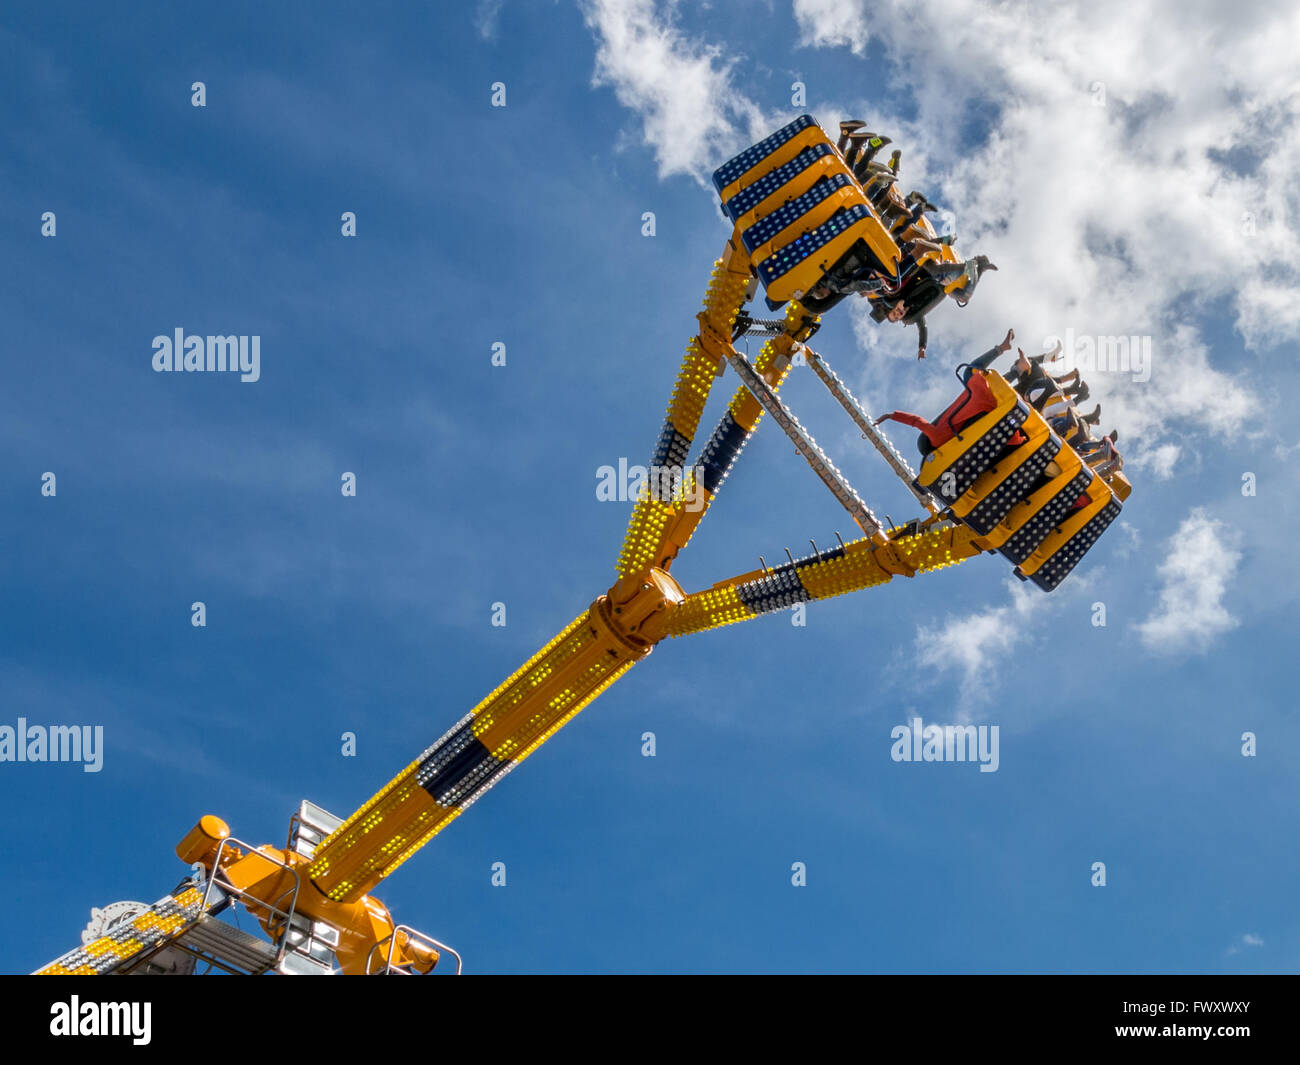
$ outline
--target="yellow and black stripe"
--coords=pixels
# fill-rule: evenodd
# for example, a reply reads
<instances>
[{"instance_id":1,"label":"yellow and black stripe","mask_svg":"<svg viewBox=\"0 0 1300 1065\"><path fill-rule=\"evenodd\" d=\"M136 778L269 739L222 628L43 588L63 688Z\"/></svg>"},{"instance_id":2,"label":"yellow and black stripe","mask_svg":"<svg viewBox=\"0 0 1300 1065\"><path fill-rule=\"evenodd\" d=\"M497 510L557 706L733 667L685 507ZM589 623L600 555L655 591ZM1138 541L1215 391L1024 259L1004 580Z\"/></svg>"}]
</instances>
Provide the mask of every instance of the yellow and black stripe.
<instances>
[{"instance_id":1,"label":"yellow and black stripe","mask_svg":"<svg viewBox=\"0 0 1300 1065\"><path fill-rule=\"evenodd\" d=\"M883 546L866 537L763 571L747 574L686 597L670 614L664 634L678 637L750 619L804 602L826 599L882 584L903 572L911 574L929 572L955 565L981 552L971 531L964 527L944 524L907 536L900 536Z\"/></svg>"},{"instance_id":2,"label":"yellow and black stripe","mask_svg":"<svg viewBox=\"0 0 1300 1065\"><path fill-rule=\"evenodd\" d=\"M655 566L665 567L705 514L761 419L763 409L748 388L738 387L694 465L685 470L682 500L659 499L647 487L635 507L616 566L619 577L629 577ZM673 421L683 404L679 395L704 396L708 391L702 388L688 389L683 385L686 372L685 365L669 409L669 418L657 444L654 464L663 467L665 456L687 456L692 438L677 427L687 423L693 436L703 411L703 399L689 411L690 420ZM790 355L795 337L814 327L818 319L793 303L786 310L783 334L767 340L755 361L755 368L761 375L769 372L781 357ZM773 391L778 390L790 370L788 361L773 378ZM708 366L716 366L719 357L708 354ZM695 495L697 471L703 496ZM668 543L674 532L680 537L675 543ZM687 510L687 500L697 509ZM692 345L702 345L697 337Z\"/></svg>"},{"instance_id":3,"label":"yellow and black stripe","mask_svg":"<svg viewBox=\"0 0 1300 1065\"><path fill-rule=\"evenodd\" d=\"M974 371L983 375L997 400L995 409L967 426L958 435L926 456L916 483L949 508L947 512L977 534L982 548L1000 551L1016 568L1017 577L1033 580L1044 591L1054 591L1120 512L1121 500L1048 425L1042 415L1023 400L1000 375L990 371ZM1024 440L1013 446L1008 442L1018 429Z\"/></svg>"},{"instance_id":4,"label":"yellow and black stripe","mask_svg":"<svg viewBox=\"0 0 1300 1065\"><path fill-rule=\"evenodd\" d=\"M844 174L843 167L836 152L826 140L802 150L795 158L767 172L723 203L723 210L735 224L738 231L745 232L760 219L775 210L789 197L804 192L824 178Z\"/></svg>"},{"instance_id":5,"label":"yellow and black stripe","mask_svg":"<svg viewBox=\"0 0 1300 1065\"><path fill-rule=\"evenodd\" d=\"M1088 505L1075 510L1045 537L1030 556L1020 564L1016 571L1017 575L1031 580L1045 591L1053 591L1072 570L1121 511L1121 504L1104 482L1098 477L1090 488Z\"/></svg>"},{"instance_id":6,"label":"yellow and black stripe","mask_svg":"<svg viewBox=\"0 0 1300 1065\"><path fill-rule=\"evenodd\" d=\"M70 951L36 972L35 975L109 975L147 952L151 952L181 934L201 915L203 893L198 887L187 883L151 906L146 912L121 924L88 944Z\"/></svg>"},{"instance_id":7,"label":"yellow and black stripe","mask_svg":"<svg viewBox=\"0 0 1300 1065\"><path fill-rule=\"evenodd\" d=\"M1031 492L1064 445L1041 418L1032 418L1023 423L1021 430L1025 435L1024 443L1005 452L979 476L963 496L950 508L953 514L981 534L987 534L1005 518L1015 504Z\"/></svg>"},{"instance_id":8,"label":"yellow and black stripe","mask_svg":"<svg viewBox=\"0 0 1300 1065\"><path fill-rule=\"evenodd\" d=\"M893 277L901 253L847 163L812 116L807 113L725 163L712 175L726 214L732 219L765 289L767 306L774 310L792 300L802 299L833 269L853 254Z\"/></svg>"},{"instance_id":9,"label":"yellow and black stripe","mask_svg":"<svg viewBox=\"0 0 1300 1065\"><path fill-rule=\"evenodd\" d=\"M718 375L719 357L706 351L698 335L689 340L651 460L651 468L682 470L686 478L686 463L713 384ZM675 500L656 497L647 481L642 498L635 504L616 568L621 577L638 573L659 561L666 533L680 512ZM706 325L721 335L730 336L753 272L747 254L733 240L722 258L715 262L701 316Z\"/></svg>"},{"instance_id":10,"label":"yellow and black stripe","mask_svg":"<svg viewBox=\"0 0 1300 1065\"><path fill-rule=\"evenodd\" d=\"M973 374L980 374L989 385L996 402L995 407L924 457L916 484L927 491L945 508L958 502L971 488L982 474L996 463L1011 437L1029 417L1029 407L998 373L974 369Z\"/></svg>"},{"instance_id":11,"label":"yellow and black stripe","mask_svg":"<svg viewBox=\"0 0 1300 1065\"><path fill-rule=\"evenodd\" d=\"M359 898L483 795L648 652L620 643L596 614L599 604L576 619L322 842L308 868L308 876L331 900L345 902Z\"/></svg>"},{"instance_id":12,"label":"yellow and black stripe","mask_svg":"<svg viewBox=\"0 0 1300 1065\"><path fill-rule=\"evenodd\" d=\"M1088 491L1096 478L1085 465L1072 466L1062 463L1062 473L1045 484L1023 504L1013 509L1001 528L994 530L997 535L988 538L1009 561L1018 565L1028 559L1054 528L1070 514L1080 496ZM998 546L995 541L1005 536L1005 540Z\"/></svg>"},{"instance_id":13,"label":"yellow and black stripe","mask_svg":"<svg viewBox=\"0 0 1300 1065\"><path fill-rule=\"evenodd\" d=\"M752 185L763 173L776 168L796 157L805 149L818 144L831 144L812 114L803 114L763 140L749 147L719 167L711 177L724 205L732 200L743 186Z\"/></svg>"}]
</instances>

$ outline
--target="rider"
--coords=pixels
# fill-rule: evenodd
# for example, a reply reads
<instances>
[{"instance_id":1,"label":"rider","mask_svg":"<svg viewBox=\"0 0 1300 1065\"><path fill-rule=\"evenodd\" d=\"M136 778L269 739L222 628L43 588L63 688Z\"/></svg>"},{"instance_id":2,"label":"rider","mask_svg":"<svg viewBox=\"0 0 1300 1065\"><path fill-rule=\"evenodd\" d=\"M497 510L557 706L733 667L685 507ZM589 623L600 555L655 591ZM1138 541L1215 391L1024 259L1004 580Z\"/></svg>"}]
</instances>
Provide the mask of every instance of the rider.
<instances>
[{"instance_id":1,"label":"rider","mask_svg":"<svg viewBox=\"0 0 1300 1065\"><path fill-rule=\"evenodd\" d=\"M970 363L959 368L959 377L966 386L961 396L933 423L913 413L905 411L894 411L877 418L876 425L890 419L921 430L918 446L923 455L941 446L967 425L996 407L997 400L983 375L974 371L984 371L1001 355L1010 350L1015 333L1010 328L1001 342ZM1008 443L1022 443L1024 438L1017 432Z\"/></svg>"}]
</instances>

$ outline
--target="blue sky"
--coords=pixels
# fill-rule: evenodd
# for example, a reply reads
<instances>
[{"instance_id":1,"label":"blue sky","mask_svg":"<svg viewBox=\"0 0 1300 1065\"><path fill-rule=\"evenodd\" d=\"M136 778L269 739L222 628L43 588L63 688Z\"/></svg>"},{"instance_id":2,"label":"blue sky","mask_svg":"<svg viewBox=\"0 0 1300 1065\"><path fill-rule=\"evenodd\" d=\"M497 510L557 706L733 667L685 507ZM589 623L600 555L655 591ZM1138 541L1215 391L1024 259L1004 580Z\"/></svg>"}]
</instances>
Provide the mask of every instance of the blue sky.
<instances>
[{"instance_id":1,"label":"blue sky","mask_svg":"<svg viewBox=\"0 0 1300 1065\"><path fill-rule=\"evenodd\" d=\"M811 607L802 628L784 614L662 645L377 891L399 918L457 946L473 971L1273 972L1297 967L1297 865L1294 562L1294 290L1295 124L1272 120L1268 82L1225 85L1213 104L1242 173L1202 182L1210 149L1168 87L1200 24L1171 27L1174 61L1109 82L1086 169L1047 146L1006 166L1007 148L1073 121L1022 56L985 53L937 20L923 56L894 8L867 31L854 4L741 4L698 11L608 0L585 5L373 6L365 17L329 4L103 14L85 5L10 4L0 24L2 282L0 723L102 724L105 767L0 763L0 970L25 973L75 945L93 904L160 897L186 872L171 849L202 813L218 813L241 839L279 844L302 797L347 815L608 587L631 505L596 500L598 466L647 462L700 297L728 233L703 174L805 108L829 126L847 113L887 117L910 167L956 211L962 242L999 262L970 308L934 314L930 358L917 365L912 332L877 328L846 307L829 316L815 344L871 407L928 409L950 389L952 367L1015 327L1026 345L1064 327L1155 336L1158 375L1093 385L1132 448L1134 492L1123 518L1058 593L1023 595L998 557ZM770 425L763 425L674 574L689 591L848 530L849 520ZM793 378L784 395L877 512L901 519L916 507L812 380ZM1000 768L891 762L890 728L910 717L999 725ZM152 338L175 330L261 335L261 380L151 372ZM1260 231L1229 271L1203 269L1204 252L1234 196L1258 209ZM936 88L969 80L962 106L941 107ZM341 212L357 212L357 238L339 235ZM1078 55L1105 35L1085 19ZM807 108L790 106L792 81L807 83ZM357 498L339 495L342 472L357 473ZM206 603L207 628L190 626L192 601ZM42 212L57 213L57 237L40 236ZM357 757L340 756L342 732L357 733ZM189 105L193 81L206 82L207 107ZM1241 757L1242 732L1258 735L1258 756ZM792 862L806 862L808 886L791 886ZM494 861L507 863L507 887L490 886ZM41 497L43 472L57 473L57 497ZM658 756L640 756L644 731L656 732Z\"/></svg>"}]
</instances>

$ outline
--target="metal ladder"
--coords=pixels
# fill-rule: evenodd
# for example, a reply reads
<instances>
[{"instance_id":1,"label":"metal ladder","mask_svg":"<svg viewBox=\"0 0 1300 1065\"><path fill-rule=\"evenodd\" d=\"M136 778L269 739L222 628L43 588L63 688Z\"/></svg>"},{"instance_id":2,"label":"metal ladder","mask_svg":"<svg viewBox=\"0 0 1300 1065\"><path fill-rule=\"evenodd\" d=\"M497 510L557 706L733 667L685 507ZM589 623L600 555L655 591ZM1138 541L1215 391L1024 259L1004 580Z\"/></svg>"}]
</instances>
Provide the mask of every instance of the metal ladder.
<instances>
[{"instance_id":1,"label":"metal ladder","mask_svg":"<svg viewBox=\"0 0 1300 1065\"><path fill-rule=\"evenodd\" d=\"M865 413L845 384L818 353L805 346L806 361L853 420L865 438L869 440L916 499L933 514L938 513L938 507L931 498L914 484L916 475L900 452Z\"/></svg>"},{"instance_id":2,"label":"metal ladder","mask_svg":"<svg viewBox=\"0 0 1300 1065\"><path fill-rule=\"evenodd\" d=\"M784 431L804 458L854 520L868 536L883 535L882 526L868 507L831 461L762 377L757 373L747 359L729 344L726 349L726 357L748 390Z\"/></svg>"}]
</instances>

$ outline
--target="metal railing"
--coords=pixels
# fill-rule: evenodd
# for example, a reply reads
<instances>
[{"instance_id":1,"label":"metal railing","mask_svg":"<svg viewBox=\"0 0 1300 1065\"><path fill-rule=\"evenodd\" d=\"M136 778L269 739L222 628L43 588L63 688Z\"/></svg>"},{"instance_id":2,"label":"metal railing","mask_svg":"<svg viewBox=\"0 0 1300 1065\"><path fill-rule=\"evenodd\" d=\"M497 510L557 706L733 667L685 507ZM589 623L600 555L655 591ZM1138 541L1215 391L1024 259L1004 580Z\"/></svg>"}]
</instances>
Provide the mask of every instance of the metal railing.
<instances>
[{"instance_id":1,"label":"metal railing","mask_svg":"<svg viewBox=\"0 0 1300 1065\"><path fill-rule=\"evenodd\" d=\"M411 975L393 963L393 955L398 946L397 935L404 932L408 939L416 941L439 952L449 954L456 959L456 968L455 975L462 975L462 958L454 948L426 934L420 933L406 925L397 925L391 933L372 946L366 960L366 975L387 975L394 974ZM387 943L387 952L382 969L372 970L376 951L380 950Z\"/></svg>"},{"instance_id":2,"label":"metal railing","mask_svg":"<svg viewBox=\"0 0 1300 1065\"><path fill-rule=\"evenodd\" d=\"M274 965L278 966L283 959L289 940L288 932L295 909L301 882L298 872L292 865L249 844L232 836L227 836L220 841L212 865L212 872L206 881L200 912L206 914L214 884L233 902L242 902L248 911L254 913L247 900L252 897L236 886L220 879L222 853L228 845L242 847L248 855L255 853L261 858L289 872L293 879L293 886L277 897L274 903L255 899L257 907L269 912L265 926L268 934L277 947ZM279 905L286 895L290 896L288 910L281 909Z\"/></svg>"}]
</instances>

